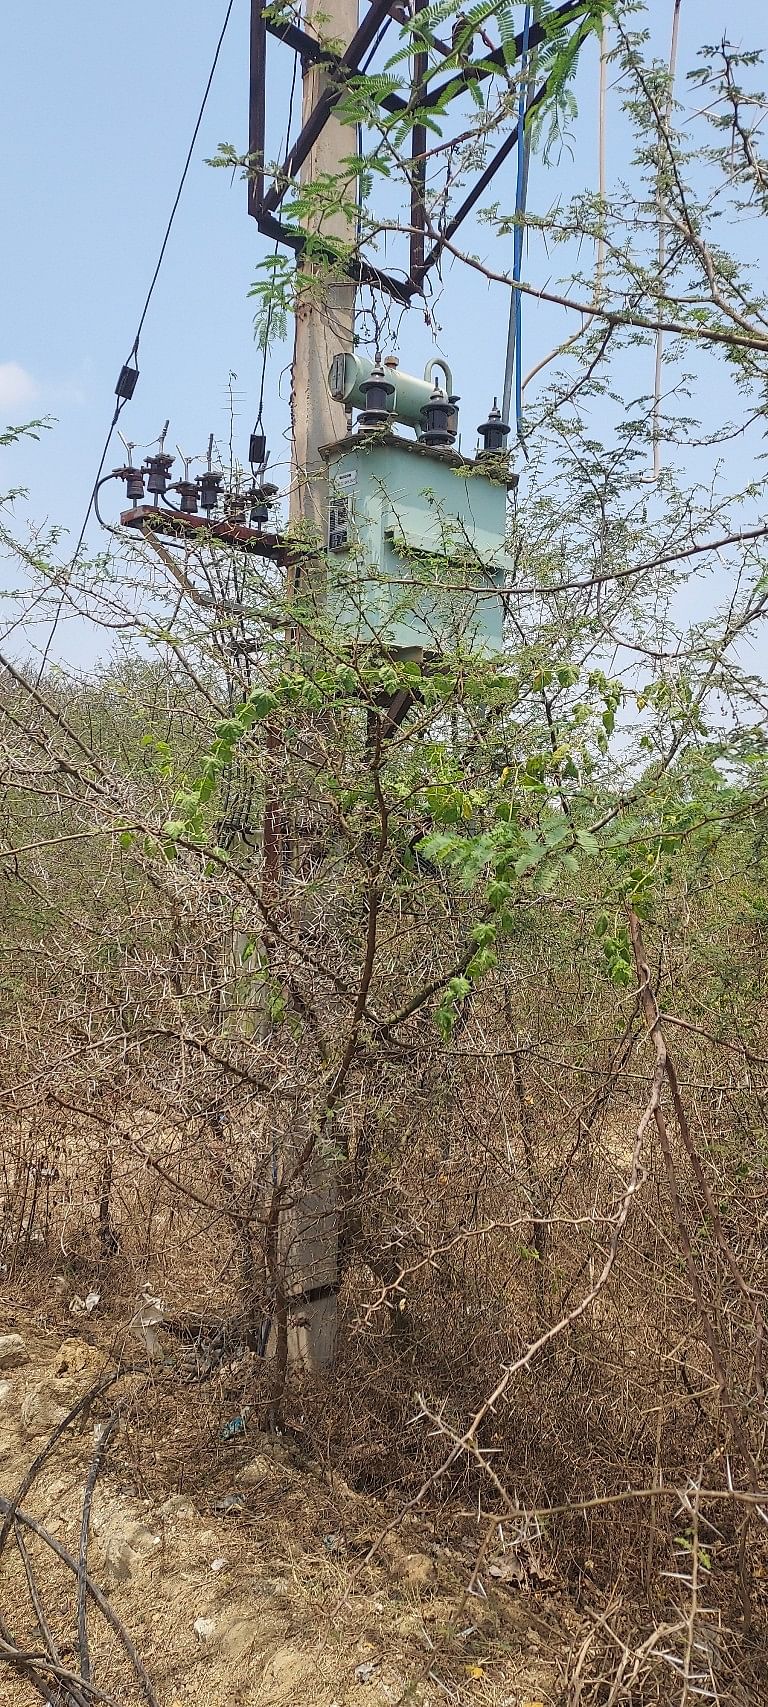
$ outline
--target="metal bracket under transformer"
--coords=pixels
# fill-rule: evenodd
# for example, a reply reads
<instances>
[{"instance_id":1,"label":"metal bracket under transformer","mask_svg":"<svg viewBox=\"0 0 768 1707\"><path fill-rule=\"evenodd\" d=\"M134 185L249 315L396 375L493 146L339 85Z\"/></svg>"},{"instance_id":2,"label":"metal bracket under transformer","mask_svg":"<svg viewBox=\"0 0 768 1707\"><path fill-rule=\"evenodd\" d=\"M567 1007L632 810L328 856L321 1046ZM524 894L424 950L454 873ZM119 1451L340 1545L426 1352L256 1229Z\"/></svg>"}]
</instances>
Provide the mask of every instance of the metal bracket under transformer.
<instances>
[{"instance_id":1,"label":"metal bracket under transformer","mask_svg":"<svg viewBox=\"0 0 768 1707\"><path fill-rule=\"evenodd\" d=\"M249 554L284 562L287 555L287 546L280 536L221 518L211 518L202 514L183 514L175 510L158 508L143 504L120 514L120 525L136 532L147 533L204 544L220 543L237 548Z\"/></svg>"},{"instance_id":2,"label":"metal bracket under transformer","mask_svg":"<svg viewBox=\"0 0 768 1707\"><path fill-rule=\"evenodd\" d=\"M336 54L296 24L271 18L267 0L251 0L248 209L263 234L301 254L308 238L300 227L287 225L279 216L282 201L344 92L347 82L362 71L362 60L380 33L387 29L395 11L392 0L373 0L343 55ZM400 279L355 256L345 270L357 282L379 289L406 306L421 291L426 277L517 144L518 126L514 125L439 236L426 251L427 224L425 203L427 130L422 122L413 122L410 143L410 247L408 276ZM287 44L305 63L323 63L329 80L269 187L265 190L267 47L269 35ZM440 109L464 93L471 82L476 85L501 72L506 74L523 53L523 34L517 34L512 42L487 52L482 58L429 77L428 55L416 40L412 69L412 89L409 101L394 93L384 95L379 104L383 112L405 114L435 107ZM572 23L576 39L591 26L592 0L564 0L529 30L528 51L533 51ZM530 114L546 98L550 87L545 77L527 107ZM416 18L428 0L415 0ZM338 266L338 256L328 256Z\"/></svg>"}]
</instances>

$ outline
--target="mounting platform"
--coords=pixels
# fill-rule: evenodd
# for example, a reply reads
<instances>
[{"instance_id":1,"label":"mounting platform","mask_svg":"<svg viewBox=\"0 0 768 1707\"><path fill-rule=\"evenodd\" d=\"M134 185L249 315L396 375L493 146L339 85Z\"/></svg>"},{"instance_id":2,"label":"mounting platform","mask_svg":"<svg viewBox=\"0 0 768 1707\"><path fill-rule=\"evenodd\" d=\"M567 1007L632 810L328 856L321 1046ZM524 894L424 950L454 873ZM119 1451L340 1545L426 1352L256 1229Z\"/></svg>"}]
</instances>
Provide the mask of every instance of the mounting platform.
<instances>
[{"instance_id":1,"label":"mounting platform","mask_svg":"<svg viewBox=\"0 0 768 1707\"><path fill-rule=\"evenodd\" d=\"M120 513L120 525L139 533L149 532L170 537L176 540L183 539L200 543L219 543L233 546L250 554L272 559L281 563L286 561L289 555L289 548L282 536L266 532L223 519L212 520L203 514L188 514L147 505L140 505Z\"/></svg>"}]
</instances>

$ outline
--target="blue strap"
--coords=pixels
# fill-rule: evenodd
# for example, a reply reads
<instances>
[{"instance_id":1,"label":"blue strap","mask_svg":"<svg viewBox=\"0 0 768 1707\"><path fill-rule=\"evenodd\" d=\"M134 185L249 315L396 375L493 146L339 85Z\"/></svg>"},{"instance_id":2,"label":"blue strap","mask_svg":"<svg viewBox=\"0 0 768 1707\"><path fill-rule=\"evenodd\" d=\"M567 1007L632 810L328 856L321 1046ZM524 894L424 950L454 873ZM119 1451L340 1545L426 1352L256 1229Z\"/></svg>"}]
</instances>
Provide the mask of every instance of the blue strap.
<instances>
[{"instance_id":1,"label":"blue strap","mask_svg":"<svg viewBox=\"0 0 768 1707\"><path fill-rule=\"evenodd\" d=\"M522 414L522 294L518 288L522 273L523 243L523 218L526 202L527 175L526 170L528 143L525 127L525 120L528 88L527 81L529 42L532 6L527 3L524 17L518 107L517 173L516 178L515 221L513 248L513 284L508 337L502 418L507 419L511 401L513 371L515 384L515 413L518 438L523 439Z\"/></svg>"},{"instance_id":2,"label":"blue strap","mask_svg":"<svg viewBox=\"0 0 768 1707\"><path fill-rule=\"evenodd\" d=\"M528 46L531 15L531 5L526 5L523 33L523 49L521 67L521 85L518 104L518 134L516 194L513 275L514 280L518 285L522 275L523 241L524 232L521 218L525 211L527 176L525 168L528 143L525 127L525 118L527 95ZM522 439L522 294L518 288L514 294L515 320L515 348L516 364L515 397L517 436Z\"/></svg>"}]
</instances>

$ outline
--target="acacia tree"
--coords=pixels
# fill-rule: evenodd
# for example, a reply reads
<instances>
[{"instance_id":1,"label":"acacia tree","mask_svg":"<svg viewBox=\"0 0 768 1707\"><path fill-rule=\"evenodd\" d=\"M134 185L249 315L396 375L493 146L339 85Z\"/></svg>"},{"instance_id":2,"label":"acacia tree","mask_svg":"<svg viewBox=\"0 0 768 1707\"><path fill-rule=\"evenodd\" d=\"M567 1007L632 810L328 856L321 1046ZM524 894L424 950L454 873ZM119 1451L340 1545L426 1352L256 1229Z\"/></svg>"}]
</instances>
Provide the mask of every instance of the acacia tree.
<instances>
[{"instance_id":1,"label":"acacia tree","mask_svg":"<svg viewBox=\"0 0 768 1707\"><path fill-rule=\"evenodd\" d=\"M527 458L510 514L505 656L490 665L464 642L428 672L353 642L305 603L291 602L278 573L238 560L210 541L176 554L119 540L68 575L66 598L95 623L131 623L155 661L124 664L76 695L5 653L5 862L19 972L5 999L5 1092L23 1124L47 1096L113 1128L117 1100L128 1113L117 1137L99 1145L94 1187L101 1228L131 1252L139 1277L153 1245L132 1243L150 1177L164 1236L196 1252L194 1265L176 1264L197 1308L241 1317L251 1350L247 1400L268 1410L291 1402L285 1390L292 1300L284 1230L313 1170L327 1168L338 1188L342 1324L336 1391L353 1391L352 1430L332 1392L303 1404L331 1410L338 1452L364 1486L400 1479L414 1495L470 1485L490 1525L514 1520L521 1555L539 1557L542 1513L557 1507L553 1547L605 1574L631 1569L650 1599L678 1572L657 1619L657 1637L621 1659L613 1699L679 1672L682 1701L694 1688L725 1689L738 1637L757 1631L763 1549L765 1042L761 1006L768 767L762 715L766 691L747 649L761 629L768 593L757 463L726 486L725 447L763 430L764 298L737 251L765 184L753 55L707 49L693 83L698 120L673 101L667 72L647 56L634 7L616 5L606 45L636 140L630 180L529 222L571 261L574 241L600 249L600 275L513 288L574 308L581 318L526 393ZM464 170L519 94L511 68L436 182L430 217L436 235ZM708 420L704 430L686 397L689 369L698 380L724 361L740 406L737 420ZM663 397L634 395L637 353L667 337ZM357 78L346 94L349 125L379 123L378 84ZM431 7L403 26L403 49L434 42L446 10ZM295 217L317 229L319 197L337 206L340 186L296 189ZM702 1572L731 1637L716 1653L700 1610ZM376 172L400 173L405 131L383 126ZM687 446L707 475L687 481L667 465L671 446ZM278 314L294 278L275 266L260 290ZM514 223L507 210L486 209L487 248ZM221 1284L220 1228L225 1227L239 1282ZM503 8L469 14L468 30L505 28ZM419 566L418 586L445 585L440 556ZM737 244L727 254L716 238L727 207ZM396 730L386 706L396 692L411 710ZM292 542L314 562L322 548L304 529ZM363 241L400 222L364 217ZM487 278L498 270L465 253L456 258ZM32 597L51 596L50 560ZM630 1499L631 1528L610 1522Z\"/></svg>"}]
</instances>

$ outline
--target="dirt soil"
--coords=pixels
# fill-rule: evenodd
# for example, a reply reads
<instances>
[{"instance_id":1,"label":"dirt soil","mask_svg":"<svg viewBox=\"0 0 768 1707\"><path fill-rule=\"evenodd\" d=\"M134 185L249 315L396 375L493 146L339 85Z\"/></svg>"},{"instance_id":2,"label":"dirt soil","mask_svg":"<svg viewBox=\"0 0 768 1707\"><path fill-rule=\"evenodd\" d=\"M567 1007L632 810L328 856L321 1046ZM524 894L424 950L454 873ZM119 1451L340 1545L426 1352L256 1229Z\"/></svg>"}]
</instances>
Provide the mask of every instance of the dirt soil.
<instances>
[{"instance_id":1,"label":"dirt soil","mask_svg":"<svg viewBox=\"0 0 768 1707\"><path fill-rule=\"evenodd\" d=\"M96 1480L89 1531L87 1570L127 1629L161 1707L366 1707L476 1702L495 1707L556 1707L565 1658L579 1640L583 1624L548 1572L543 1554L512 1548L504 1534L494 1533L476 1583L472 1579L483 1531L445 1511L413 1512L397 1523L397 1507L356 1492L319 1463L296 1438L243 1429L222 1441L222 1394L215 1387L183 1386L160 1375L155 1384L123 1378L67 1428L48 1455L20 1505L77 1559L86 1481L103 1425L120 1398L122 1407ZM33 1461L65 1414L114 1365L114 1335L94 1317L48 1333L32 1330L21 1312L11 1321L5 1313L0 1335L20 1334L0 1370L0 1495L12 1500ZM79 1672L76 1577L41 1538L25 1527L28 1565L63 1668ZM151 1699L100 1609L88 1598L88 1630L93 1684L118 1707ZM5 1638L37 1655L43 1648L22 1553L12 1530L0 1561L0 1615ZM0 1664L0 1703L28 1707L41 1701L31 1682L8 1664Z\"/></svg>"}]
</instances>

